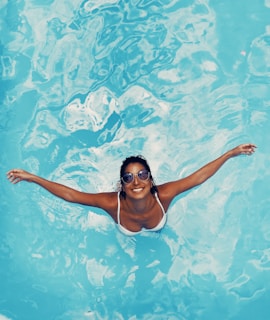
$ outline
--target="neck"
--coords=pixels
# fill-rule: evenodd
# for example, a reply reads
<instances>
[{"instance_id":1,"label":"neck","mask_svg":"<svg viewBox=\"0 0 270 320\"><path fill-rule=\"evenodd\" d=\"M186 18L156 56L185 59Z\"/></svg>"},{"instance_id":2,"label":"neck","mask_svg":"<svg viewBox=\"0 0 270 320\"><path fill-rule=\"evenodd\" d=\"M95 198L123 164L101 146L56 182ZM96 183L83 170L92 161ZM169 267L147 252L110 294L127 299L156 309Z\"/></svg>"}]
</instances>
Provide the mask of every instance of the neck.
<instances>
[{"instance_id":1,"label":"neck","mask_svg":"<svg viewBox=\"0 0 270 320\"><path fill-rule=\"evenodd\" d=\"M154 205L152 193L146 198L140 199L136 199L126 198L126 203L129 210L131 212L136 214L137 213L141 214L146 212Z\"/></svg>"}]
</instances>

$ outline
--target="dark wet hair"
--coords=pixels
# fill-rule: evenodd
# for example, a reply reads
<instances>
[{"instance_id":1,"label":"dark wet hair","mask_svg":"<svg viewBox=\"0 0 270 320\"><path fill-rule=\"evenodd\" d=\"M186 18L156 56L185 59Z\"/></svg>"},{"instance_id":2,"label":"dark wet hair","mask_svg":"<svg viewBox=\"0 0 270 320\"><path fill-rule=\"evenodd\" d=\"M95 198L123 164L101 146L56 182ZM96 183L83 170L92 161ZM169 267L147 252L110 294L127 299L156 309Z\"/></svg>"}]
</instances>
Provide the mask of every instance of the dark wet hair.
<instances>
[{"instance_id":1,"label":"dark wet hair","mask_svg":"<svg viewBox=\"0 0 270 320\"><path fill-rule=\"evenodd\" d=\"M139 163L144 166L145 169L149 171L150 175L150 179L152 183L152 187L151 187L150 191L153 195L158 192L157 186L156 186L153 178L152 175L150 167L146 159L141 155L136 155L138 156L131 156L126 158L122 163L120 170L120 180L121 188L120 195L124 198L126 198L126 194L124 190L123 192L123 183L121 179L124 174L125 174L127 166L132 163Z\"/></svg>"}]
</instances>

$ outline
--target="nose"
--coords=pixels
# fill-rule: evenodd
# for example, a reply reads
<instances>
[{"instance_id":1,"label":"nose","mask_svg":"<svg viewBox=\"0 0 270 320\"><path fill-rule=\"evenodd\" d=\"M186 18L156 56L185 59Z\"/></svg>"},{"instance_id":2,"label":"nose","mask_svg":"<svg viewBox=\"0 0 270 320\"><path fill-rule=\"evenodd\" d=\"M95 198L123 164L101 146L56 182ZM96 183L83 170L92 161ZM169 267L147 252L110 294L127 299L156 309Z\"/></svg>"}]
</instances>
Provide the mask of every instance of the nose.
<instances>
[{"instance_id":1,"label":"nose","mask_svg":"<svg viewBox=\"0 0 270 320\"><path fill-rule=\"evenodd\" d=\"M139 179L137 175L134 175L134 179L133 182L136 186L138 183L138 181Z\"/></svg>"}]
</instances>

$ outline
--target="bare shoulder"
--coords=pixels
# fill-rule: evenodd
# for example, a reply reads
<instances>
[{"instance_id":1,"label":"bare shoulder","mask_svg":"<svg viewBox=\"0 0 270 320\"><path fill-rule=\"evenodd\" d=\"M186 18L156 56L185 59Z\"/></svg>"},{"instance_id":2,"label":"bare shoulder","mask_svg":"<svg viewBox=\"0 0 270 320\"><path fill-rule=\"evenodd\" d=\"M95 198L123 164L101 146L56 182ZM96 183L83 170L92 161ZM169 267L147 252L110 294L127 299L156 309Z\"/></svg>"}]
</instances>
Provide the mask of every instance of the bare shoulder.
<instances>
[{"instance_id":1,"label":"bare shoulder","mask_svg":"<svg viewBox=\"0 0 270 320\"><path fill-rule=\"evenodd\" d=\"M158 196L166 212L168 209L170 204L174 197L172 192L171 190L170 183L166 183L157 186L158 192Z\"/></svg>"},{"instance_id":2,"label":"bare shoulder","mask_svg":"<svg viewBox=\"0 0 270 320\"><path fill-rule=\"evenodd\" d=\"M95 195L96 202L95 206L100 208L107 212L115 221L116 219L117 207L118 203L117 196L117 192L105 192L103 193L99 193Z\"/></svg>"},{"instance_id":3,"label":"bare shoulder","mask_svg":"<svg viewBox=\"0 0 270 320\"><path fill-rule=\"evenodd\" d=\"M99 193L95 194L96 204L95 206L103 209L107 211L107 209L113 208L117 206L117 192L101 192L103 193Z\"/></svg>"},{"instance_id":4,"label":"bare shoulder","mask_svg":"<svg viewBox=\"0 0 270 320\"><path fill-rule=\"evenodd\" d=\"M179 194L184 191L185 187L184 186L184 181L180 180L176 180L178 181L174 181L168 182L158 186L159 195L162 201L170 203L173 199L173 198Z\"/></svg>"}]
</instances>

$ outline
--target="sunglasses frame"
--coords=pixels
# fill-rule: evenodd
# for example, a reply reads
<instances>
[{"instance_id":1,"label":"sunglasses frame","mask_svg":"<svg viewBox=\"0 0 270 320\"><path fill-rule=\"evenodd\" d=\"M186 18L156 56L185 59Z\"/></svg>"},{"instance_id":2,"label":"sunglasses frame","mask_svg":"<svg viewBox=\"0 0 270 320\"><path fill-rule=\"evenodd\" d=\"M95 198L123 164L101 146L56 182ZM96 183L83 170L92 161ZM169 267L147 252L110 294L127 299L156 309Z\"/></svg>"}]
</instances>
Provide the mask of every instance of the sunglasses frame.
<instances>
[{"instance_id":1,"label":"sunglasses frame","mask_svg":"<svg viewBox=\"0 0 270 320\"><path fill-rule=\"evenodd\" d=\"M128 184L133 182L136 175L141 181L145 181L149 180L150 176L150 172L146 169L143 169L138 172L139 173L134 174L130 172L126 172L121 178L121 180L124 184ZM123 177L127 175L132 177L131 181L126 182ZM144 174L147 173L147 178L143 179L139 176L142 174Z\"/></svg>"}]
</instances>

